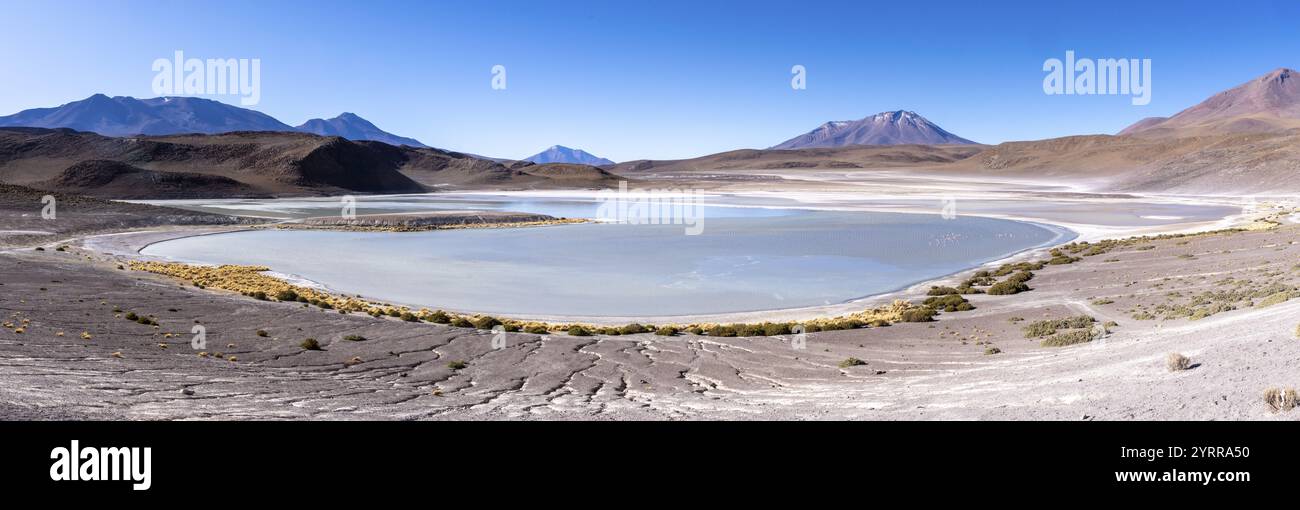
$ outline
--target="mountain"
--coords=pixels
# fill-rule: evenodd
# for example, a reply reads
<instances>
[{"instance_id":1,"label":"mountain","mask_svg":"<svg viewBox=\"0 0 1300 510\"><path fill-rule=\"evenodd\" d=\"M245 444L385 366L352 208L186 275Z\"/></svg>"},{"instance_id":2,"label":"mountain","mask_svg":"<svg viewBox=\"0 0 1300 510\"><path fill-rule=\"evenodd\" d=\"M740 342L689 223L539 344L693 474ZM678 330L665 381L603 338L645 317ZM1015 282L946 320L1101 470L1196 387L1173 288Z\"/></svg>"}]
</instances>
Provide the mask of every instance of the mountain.
<instances>
[{"instance_id":1,"label":"mountain","mask_svg":"<svg viewBox=\"0 0 1300 510\"><path fill-rule=\"evenodd\" d=\"M524 159L524 161L530 161L536 163L559 163L582 164L596 166L615 164L613 161L595 156L584 151L570 148L558 145L555 145L544 151Z\"/></svg>"},{"instance_id":2,"label":"mountain","mask_svg":"<svg viewBox=\"0 0 1300 510\"><path fill-rule=\"evenodd\" d=\"M237 131L292 131L293 128L263 113L229 105L216 101L191 97L162 97L142 100L124 96L109 97L99 93L86 99L72 102L58 107L31 109L0 118L0 127L20 126L24 127L65 128L96 133L107 136L160 135L188 133L213 133Z\"/></svg>"},{"instance_id":3,"label":"mountain","mask_svg":"<svg viewBox=\"0 0 1300 510\"><path fill-rule=\"evenodd\" d=\"M914 144L929 145L952 144L975 144L975 142L959 137L941 128L914 112L901 110L879 113L856 121L838 121L828 122L807 133L791 139L770 148L778 150L848 146L853 145L895 145Z\"/></svg>"},{"instance_id":4,"label":"mountain","mask_svg":"<svg viewBox=\"0 0 1300 510\"><path fill-rule=\"evenodd\" d=\"M424 148L429 147L415 139L395 135L381 130L372 123L355 114L346 112L332 119L312 119L297 127L296 130L324 136L338 136L356 141L366 140L381 142L396 146L404 145L413 147Z\"/></svg>"},{"instance_id":5,"label":"mountain","mask_svg":"<svg viewBox=\"0 0 1300 510\"><path fill-rule=\"evenodd\" d=\"M1233 88L1214 95L1202 102L1168 118L1150 118L1144 119L1121 131L1120 135L1175 135L1240 133L1253 132L1275 132L1300 127L1300 74L1291 69L1280 68Z\"/></svg>"},{"instance_id":6,"label":"mountain","mask_svg":"<svg viewBox=\"0 0 1300 510\"><path fill-rule=\"evenodd\" d=\"M297 128L285 124L266 114L207 99L188 97L166 97L143 99L121 96L110 98L100 93L86 99L51 108L30 109L8 116L0 117L0 127L66 128L109 136L160 135L197 133L216 134L240 131L298 131L325 136L337 136L356 141L367 140L423 148L429 147L416 140L387 133L354 113L344 113L332 119L312 119Z\"/></svg>"},{"instance_id":7,"label":"mountain","mask_svg":"<svg viewBox=\"0 0 1300 510\"><path fill-rule=\"evenodd\" d=\"M558 166L529 164L521 169L459 153L429 148L400 147L373 141L357 141L297 132L235 132L210 135L196 134L126 137L110 137L67 129L23 128L0 128L0 182L48 190L119 199L241 197L300 195L335 195L361 193L414 193L451 189L540 189L605 187L621 178L609 172L585 165Z\"/></svg>"}]
</instances>

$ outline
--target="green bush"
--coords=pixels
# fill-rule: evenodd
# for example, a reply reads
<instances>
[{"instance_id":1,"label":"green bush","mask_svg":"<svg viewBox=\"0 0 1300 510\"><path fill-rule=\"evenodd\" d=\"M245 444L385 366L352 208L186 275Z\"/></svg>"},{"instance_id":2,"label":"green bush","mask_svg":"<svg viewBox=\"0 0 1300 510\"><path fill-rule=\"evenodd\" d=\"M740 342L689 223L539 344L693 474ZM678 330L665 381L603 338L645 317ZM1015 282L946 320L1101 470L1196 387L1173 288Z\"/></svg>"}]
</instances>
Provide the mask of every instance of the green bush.
<instances>
[{"instance_id":1,"label":"green bush","mask_svg":"<svg viewBox=\"0 0 1300 510\"><path fill-rule=\"evenodd\" d=\"M452 319L447 313L441 310L437 310L427 315L425 318L427 321L440 324L447 324L451 323Z\"/></svg>"},{"instance_id":2,"label":"green bush","mask_svg":"<svg viewBox=\"0 0 1300 510\"><path fill-rule=\"evenodd\" d=\"M501 321L494 317L490 316L480 316L473 320L474 327L481 330L490 330L496 326L504 325Z\"/></svg>"},{"instance_id":3,"label":"green bush","mask_svg":"<svg viewBox=\"0 0 1300 510\"><path fill-rule=\"evenodd\" d=\"M735 337L739 334L734 326L726 325L715 325L709 328L708 333L709 336L720 337Z\"/></svg>"},{"instance_id":4,"label":"green bush","mask_svg":"<svg viewBox=\"0 0 1300 510\"><path fill-rule=\"evenodd\" d=\"M123 317L127 320L131 321L135 321L139 318L138 315L133 312L129 312Z\"/></svg>"},{"instance_id":5,"label":"green bush","mask_svg":"<svg viewBox=\"0 0 1300 510\"><path fill-rule=\"evenodd\" d=\"M257 337L268 337L269 335L268 331L258 329L255 333Z\"/></svg>"},{"instance_id":6,"label":"green bush","mask_svg":"<svg viewBox=\"0 0 1300 510\"><path fill-rule=\"evenodd\" d=\"M957 288L942 286L932 286L927 292L927 296L937 296L954 295L960 293Z\"/></svg>"},{"instance_id":7,"label":"green bush","mask_svg":"<svg viewBox=\"0 0 1300 510\"><path fill-rule=\"evenodd\" d=\"M399 316L400 319L407 322L419 322L420 320L416 315L410 312L402 312Z\"/></svg>"},{"instance_id":8,"label":"green bush","mask_svg":"<svg viewBox=\"0 0 1300 510\"><path fill-rule=\"evenodd\" d=\"M1019 282L1021 283L1029 281L1033 279L1034 275L1031 271L1020 271L1007 277L1005 281Z\"/></svg>"},{"instance_id":9,"label":"green bush","mask_svg":"<svg viewBox=\"0 0 1300 510\"><path fill-rule=\"evenodd\" d=\"M845 359L838 364L839 368L849 368L855 366L860 366L868 364L864 361L854 357L850 357Z\"/></svg>"},{"instance_id":10,"label":"green bush","mask_svg":"<svg viewBox=\"0 0 1300 510\"><path fill-rule=\"evenodd\" d=\"M1060 347L1089 342L1093 341L1093 335L1092 331L1088 329L1082 330L1075 330L1059 333L1042 340L1041 346L1046 347Z\"/></svg>"},{"instance_id":11,"label":"green bush","mask_svg":"<svg viewBox=\"0 0 1300 510\"><path fill-rule=\"evenodd\" d=\"M463 317L456 317L450 321L450 325L455 327L466 328L473 328L474 324L467 319Z\"/></svg>"},{"instance_id":12,"label":"green bush","mask_svg":"<svg viewBox=\"0 0 1300 510\"><path fill-rule=\"evenodd\" d=\"M299 298L298 294L294 290L290 289L284 289L277 292L275 296L277 300L282 301L296 302Z\"/></svg>"},{"instance_id":13,"label":"green bush","mask_svg":"<svg viewBox=\"0 0 1300 510\"><path fill-rule=\"evenodd\" d=\"M627 335L645 333L651 331L644 326L636 323L632 323L624 326L620 329L620 333Z\"/></svg>"},{"instance_id":14,"label":"green bush","mask_svg":"<svg viewBox=\"0 0 1300 510\"><path fill-rule=\"evenodd\" d=\"M1021 271L1028 271L1041 270L1045 266L1045 262L1021 262L1014 264L1005 264L1001 266L989 275L992 276L1005 276L1014 272Z\"/></svg>"},{"instance_id":15,"label":"green bush","mask_svg":"<svg viewBox=\"0 0 1300 510\"><path fill-rule=\"evenodd\" d=\"M581 325L572 325L567 329L567 333L572 336L576 336L583 337L592 335L592 333Z\"/></svg>"},{"instance_id":16,"label":"green bush","mask_svg":"<svg viewBox=\"0 0 1300 510\"><path fill-rule=\"evenodd\" d=\"M947 312L965 311L974 309L967 299L957 294L945 295L927 298L922 304L924 306Z\"/></svg>"},{"instance_id":17,"label":"green bush","mask_svg":"<svg viewBox=\"0 0 1300 510\"><path fill-rule=\"evenodd\" d=\"M1065 318L1042 320L1033 322L1023 327L1022 329L1026 338L1036 338L1055 334L1058 330L1069 329L1091 328L1095 321L1093 317L1085 315L1080 315Z\"/></svg>"},{"instance_id":18,"label":"green bush","mask_svg":"<svg viewBox=\"0 0 1300 510\"><path fill-rule=\"evenodd\" d=\"M937 313L935 309L927 307L921 307L919 308L912 308L901 313L901 320L904 322L930 322Z\"/></svg>"},{"instance_id":19,"label":"green bush","mask_svg":"<svg viewBox=\"0 0 1300 510\"><path fill-rule=\"evenodd\" d=\"M986 293L990 295L1010 295L1031 290L1029 286L1022 282L1009 280L998 282L987 289Z\"/></svg>"},{"instance_id":20,"label":"green bush","mask_svg":"<svg viewBox=\"0 0 1300 510\"><path fill-rule=\"evenodd\" d=\"M349 341L363 341L368 340L364 336L358 335L352 334L354 335L347 335L342 339Z\"/></svg>"},{"instance_id":21,"label":"green bush","mask_svg":"<svg viewBox=\"0 0 1300 510\"><path fill-rule=\"evenodd\" d=\"M1062 255L1063 256L1055 256L1046 262L1047 264L1054 265L1064 265L1071 264L1080 260L1082 258L1066 256Z\"/></svg>"},{"instance_id":22,"label":"green bush","mask_svg":"<svg viewBox=\"0 0 1300 510\"><path fill-rule=\"evenodd\" d=\"M524 330L525 333L534 334L548 334L549 332L546 327L542 325L533 324L525 327Z\"/></svg>"},{"instance_id":23,"label":"green bush","mask_svg":"<svg viewBox=\"0 0 1300 510\"><path fill-rule=\"evenodd\" d=\"M677 328L670 326L662 326L655 331L655 335L660 336L676 336L679 332Z\"/></svg>"},{"instance_id":24,"label":"green bush","mask_svg":"<svg viewBox=\"0 0 1300 510\"><path fill-rule=\"evenodd\" d=\"M856 319L839 319L821 322L819 329L822 331L831 331L857 329L866 325L863 321Z\"/></svg>"},{"instance_id":25,"label":"green bush","mask_svg":"<svg viewBox=\"0 0 1300 510\"><path fill-rule=\"evenodd\" d=\"M774 336L790 334L792 331L790 323L774 323L766 322L762 324L764 336Z\"/></svg>"},{"instance_id":26,"label":"green bush","mask_svg":"<svg viewBox=\"0 0 1300 510\"><path fill-rule=\"evenodd\" d=\"M457 360L452 360L447 363L447 367L452 370L460 370L466 368L467 364L463 361Z\"/></svg>"},{"instance_id":27,"label":"green bush","mask_svg":"<svg viewBox=\"0 0 1300 510\"><path fill-rule=\"evenodd\" d=\"M316 339L312 338L307 338L300 343L300 347L305 350L309 350L318 351L322 349L319 343Z\"/></svg>"}]
</instances>

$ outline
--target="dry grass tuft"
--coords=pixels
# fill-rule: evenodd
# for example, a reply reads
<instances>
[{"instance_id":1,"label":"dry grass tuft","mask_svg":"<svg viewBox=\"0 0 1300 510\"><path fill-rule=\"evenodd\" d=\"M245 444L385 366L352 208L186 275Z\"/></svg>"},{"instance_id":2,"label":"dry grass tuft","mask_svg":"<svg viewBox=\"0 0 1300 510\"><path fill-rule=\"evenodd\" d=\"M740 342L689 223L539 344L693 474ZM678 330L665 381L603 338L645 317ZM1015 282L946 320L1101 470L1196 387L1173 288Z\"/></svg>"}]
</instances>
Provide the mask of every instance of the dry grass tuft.
<instances>
[{"instance_id":1,"label":"dry grass tuft","mask_svg":"<svg viewBox=\"0 0 1300 510\"><path fill-rule=\"evenodd\" d=\"M1179 353L1169 353L1167 356L1166 363L1167 367L1170 372L1174 372L1187 370L1191 365L1191 359Z\"/></svg>"},{"instance_id":2,"label":"dry grass tuft","mask_svg":"<svg viewBox=\"0 0 1300 510\"><path fill-rule=\"evenodd\" d=\"M860 366L868 364L858 358L850 357L842 361L838 364L839 368L849 368L855 366Z\"/></svg>"},{"instance_id":3,"label":"dry grass tuft","mask_svg":"<svg viewBox=\"0 0 1300 510\"><path fill-rule=\"evenodd\" d=\"M1284 390L1277 388L1269 388L1264 393L1264 401L1275 411L1289 411L1295 408L1297 403L1297 393L1295 389L1291 388Z\"/></svg>"}]
</instances>

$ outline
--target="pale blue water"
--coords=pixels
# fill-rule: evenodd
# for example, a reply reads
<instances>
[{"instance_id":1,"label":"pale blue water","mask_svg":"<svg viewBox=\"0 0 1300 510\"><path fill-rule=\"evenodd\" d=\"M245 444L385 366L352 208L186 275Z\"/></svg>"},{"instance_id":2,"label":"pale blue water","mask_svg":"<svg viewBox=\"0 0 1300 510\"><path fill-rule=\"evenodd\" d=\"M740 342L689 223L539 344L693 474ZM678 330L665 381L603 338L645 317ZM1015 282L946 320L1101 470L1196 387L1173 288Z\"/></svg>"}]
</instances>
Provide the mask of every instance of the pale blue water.
<instances>
[{"instance_id":1,"label":"pale blue water","mask_svg":"<svg viewBox=\"0 0 1300 510\"><path fill-rule=\"evenodd\" d=\"M321 231L255 231L185 238L152 245L142 253L181 261L224 264L258 264L324 284L334 290L397 303L453 310L511 315L632 316L686 315L789 308L838 303L869 295L884 293L981 264L1026 249L1069 240L1071 232L1032 223L965 216L947 220L936 215L706 207L703 234L688 237L682 225L581 224L517 229L454 230L411 233L364 233ZM421 208L487 208L544 213L570 217L591 217L595 206L581 201L518 198L494 201L457 200L428 202Z\"/></svg>"}]
</instances>

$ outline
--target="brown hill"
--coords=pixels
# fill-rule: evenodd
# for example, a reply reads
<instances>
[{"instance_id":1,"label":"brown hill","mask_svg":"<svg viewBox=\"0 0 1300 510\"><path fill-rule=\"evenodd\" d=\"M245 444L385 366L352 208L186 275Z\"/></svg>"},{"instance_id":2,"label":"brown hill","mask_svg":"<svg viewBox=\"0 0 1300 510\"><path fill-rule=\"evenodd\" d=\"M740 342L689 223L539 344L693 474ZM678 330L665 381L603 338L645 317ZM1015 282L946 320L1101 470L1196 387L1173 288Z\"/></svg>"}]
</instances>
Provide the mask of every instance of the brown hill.
<instances>
[{"instance_id":1,"label":"brown hill","mask_svg":"<svg viewBox=\"0 0 1300 510\"><path fill-rule=\"evenodd\" d=\"M200 198L242 196L323 195L354 193L418 193L434 189L491 187L501 189L601 186L607 177L592 173L588 179L552 176L509 170L501 164L458 153L424 148L396 147L379 142L355 142L340 138L288 132L238 132L210 135L197 134L118 138L64 129L0 128L0 181L50 189L66 185L82 193L111 198ZM70 168L85 161L99 161L88 166ZM119 162L126 166L109 166L106 162Z\"/></svg>"},{"instance_id":2,"label":"brown hill","mask_svg":"<svg viewBox=\"0 0 1300 510\"><path fill-rule=\"evenodd\" d=\"M1023 142L1010 142L987 148L970 158L936 168L940 171L1024 179L1041 179L1078 184L1099 190L1209 194L1281 193L1300 191L1300 101L1300 75L1290 69L1280 69L1220 93L1169 118L1155 117L1144 119L1123 130L1119 136L1092 135Z\"/></svg>"},{"instance_id":3,"label":"brown hill","mask_svg":"<svg viewBox=\"0 0 1300 510\"><path fill-rule=\"evenodd\" d=\"M1290 69L1280 68L1233 88L1214 95L1202 102L1168 118L1152 118L1144 119L1120 132L1121 135L1138 134L1146 136L1185 136L1191 134L1214 134L1283 131L1300 127L1300 74Z\"/></svg>"},{"instance_id":4,"label":"brown hill","mask_svg":"<svg viewBox=\"0 0 1300 510\"><path fill-rule=\"evenodd\" d=\"M224 176L184 172L162 172L142 169L122 162L106 160L87 160L72 165L53 179L32 184L37 188L56 190L89 196L122 199L214 198L230 197L257 198L268 196L257 192L252 187Z\"/></svg>"},{"instance_id":5,"label":"brown hill","mask_svg":"<svg viewBox=\"0 0 1300 510\"><path fill-rule=\"evenodd\" d=\"M601 168L585 164L565 163L544 163L542 164L522 164L511 167L515 170L541 180L559 183L573 183L580 186L591 187L603 187L616 186L621 177Z\"/></svg>"},{"instance_id":6,"label":"brown hill","mask_svg":"<svg viewBox=\"0 0 1300 510\"><path fill-rule=\"evenodd\" d=\"M1010 142L991 147L965 160L934 168L936 171L1078 184L1095 190L1217 194L1294 192L1300 188L1295 176L1300 174L1300 134L1293 132L1275 133L1237 133L1176 137L1123 136L1093 135L1024 142Z\"/></svg>"},{"instance_id":7,"label":"brown hill","mask_svg":"<svg viewBox=\"0 0 1300 510\"><path fill-rule=\"evenodd\" d=\"M784 150L767 150L745 149L725 152L696 158L679 160L637 160L620 163L610 168L612 172L625 175L695 172L713 172L733 170L822 169L861 169L943 164L964 159L978 152L986 146L976 145L893 145L889 146L857 146Z\"/></svg>"}]
</instances>

